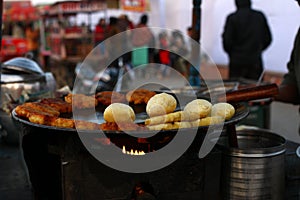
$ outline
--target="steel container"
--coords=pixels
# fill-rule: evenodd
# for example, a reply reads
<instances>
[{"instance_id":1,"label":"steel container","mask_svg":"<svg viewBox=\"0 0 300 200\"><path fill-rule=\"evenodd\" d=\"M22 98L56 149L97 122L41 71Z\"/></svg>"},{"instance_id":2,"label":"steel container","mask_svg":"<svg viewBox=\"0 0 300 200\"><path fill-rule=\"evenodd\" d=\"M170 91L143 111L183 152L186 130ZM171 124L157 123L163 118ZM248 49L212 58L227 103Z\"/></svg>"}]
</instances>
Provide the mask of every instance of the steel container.
<instances>
[{"instance_id":1,"label":"steel container","mask_svg":"<svg viewBox=\"0 0 300 200\"><path fill-rule=\"evenodd\" d=\"M47 97L53 97L54 93L56 89L56 82L54 77L51 72L44 72L38 64L34 61L28 58L22 57L15 57L1 64L0 87L1 85L0 102L0 137L5 141L12 144L19 144L19 131L13 123L11 119L11 111L18 105L28 101L35 101L42 98Z\"/></svg>"},{"instance_id":2,"label":"steel container","mask_svg":"<svg viewBox=\"0 0 300 200\"><path fill-rule=\"evenodd\" d=\"M285 189L285 145L286 141L283 137L265 130L258 129L256 130L249 130L237 131L238 148L229 147L227 137L221 137L218 142L218 145L222 151L221 186L223 199L228 199L232 200L239 199L247 199L256 200L261 199L265 200L268 199L277 200L284 199Z\"/></svg>"}]
</instances>

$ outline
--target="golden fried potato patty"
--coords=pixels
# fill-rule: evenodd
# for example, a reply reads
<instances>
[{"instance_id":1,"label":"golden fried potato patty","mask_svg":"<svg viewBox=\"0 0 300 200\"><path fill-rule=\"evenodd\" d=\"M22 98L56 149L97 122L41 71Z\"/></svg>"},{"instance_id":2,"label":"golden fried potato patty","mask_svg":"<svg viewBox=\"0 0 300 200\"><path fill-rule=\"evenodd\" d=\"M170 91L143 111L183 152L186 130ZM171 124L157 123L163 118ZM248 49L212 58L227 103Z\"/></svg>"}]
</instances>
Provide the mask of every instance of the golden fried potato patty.
<instances>
[{"instance_id":1,"label":"golden fried potato patty","mask_svg":"<svg viewBox=\"0 0 300 200\"><path fill-rule=\"evenodd\" d=\"M72 111L72 104L69 103L65 101L60 98L45 98L40 101L40 103L51 106L53 108L57 110L61 113L71 113Z\"/></svg>"},{"instance_id":2,"label":"golden fried potato patty","mask_svg":"<svg viewBox=\"0 0 300 200\"><path fill-rule=\"evenodd\" d=\"M126 98L129 103L139 104L143 104L143 103L147 104L151 97L153 97L156 93L156 92L145 89L140 88L140 89L133 90L126 93Z\"/></svg>"},{"instance_id":3,"label":"golden fried potato patty","mask_svg":"<svg viewBox=\"0 0 300 200\"><path fill-rule=\"evenodd\" d=\"M82 94L72 94L70 93L64 98L66 102L70 103L74 107L80 109L93 108L98 105L98 103L97 99L93 96L89 96Z\"/></svg>"},{"instance_id":4,"label":"golden fried potato patty","mask_svg":"<svg viewBox=\"0 0 300 200\"><path fill-rule=\"evenodd\" d=\"M51 106L37 102L29 102L21 105L18 105L15 110L17 114L21 117L23 117L28 118L31 112L32 113L41 114L49 116L54 116L56 117L60 115L60 112L54 108L51 107Z\"/></svg>"}]
</instances>

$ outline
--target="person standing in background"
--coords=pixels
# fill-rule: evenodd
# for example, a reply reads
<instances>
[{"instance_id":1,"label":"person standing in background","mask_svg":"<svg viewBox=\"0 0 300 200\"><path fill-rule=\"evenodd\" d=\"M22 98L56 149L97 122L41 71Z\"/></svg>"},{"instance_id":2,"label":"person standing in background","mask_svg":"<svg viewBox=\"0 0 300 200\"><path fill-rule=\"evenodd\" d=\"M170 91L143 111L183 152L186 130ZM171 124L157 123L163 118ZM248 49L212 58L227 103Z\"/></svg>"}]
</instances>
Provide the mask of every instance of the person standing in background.
<instances>
[{"instance_id":1,"label":"person standing in background","mask_svg":"<svg viewBox=\"0 0 300 200\"><path fill-rule=\"evenodd\" d=\"M170 74L170 67L169 69L171 62L170 58L169 45L169 39L167 34L168 33L164 31L160 33L159 33L158 37L159 43L159 48L158 52L159 56L160 70L157 75L157 76L160 80L164 77L168 77Z\"/></svg>"},{"instance_id":2,"label":"person standing in background","mask_svg":"<svg viewBox=\"0 0 300 200\"><path fill-rule=\"evenodd\" d=\"M288 61L287 66L288 72L284 75L283 80L280 85L279 88L279 92L278 96L275 97L275 100L287 103L295 104L296 105L300 105L300 26L296 35L292 51L290 56L290 60ZM300 6L300 0L295 0L297 1L299 6ZM300 128L299 130L299 135L300 133Z\"/></svg>"},{"instance_id":3,"label":"person standing in background","mask_svg":"<svg viewBox=\"0 0 300 200\"><path fill-rule=\"evenodd\" d=\"M258 80L263 73L264 70L262 58L262 52L271 44L272 38L271 32L266 18L262 12L252 9L250 0L235 0L235 2L237 9L235 12L230 14L226 19L224 30L222 35L223 45L224 50L228 54L229 58L229 79L235 79L242 78L249 79Z\"/></svg>"},{"instance_id":4,"label":"person standing in background","mask_svg":"<svg viewBox=\"0 0 300 200\"><path fill-rule=\"evenodd\" d=\"M122 49L122 53L125 53L119 58L123 59L118 61L120 61L119 64L123 65L124 68L128 73L132 81L135 77L135 73L133 69L132 71L133 66L132 63L131 52L126 52L130 47L131 49L130 38L130 32L128 30L130 30L134 27L133 24L126 14L121 14L118 19L118 25L120 32L123 32L128 31L126 34L120 34L119 37L121 37L121 40L119 44L118 44Z\"/></svg>"},{"instance_id":5,"label":"person standing in background","mask_svg":"<svg viewBox=\"0 0 300 200\"><path fill-rule=\"evenodd\" d=\"M122 45L114 45L117 44L122 44L122 42L121 38L117 37L114 37L114 39L109 39L110 38L120 33L120 29L118 25L118 20L120 20L116 17L112 16L109 18L109 22L106 30L105 39L108 39L108 40L105 44L105 50L108 54L109 55L114 53L117 55L119 55L122 51ZM111 66L118 66L118 60L116 60L111 63Z\"/></svg>"},{"instance_id":6,"label":"person standing in background","mask_svg":"<svg viewBox=\"0 0 300 200\"><path fill-rule=\"evenodd\" d=\"M199 61L197 58L199 55L197 54L201 52L202 51L198 49L199 45L195 44L197 43L193 38L194 31L192 27L188 27L187 30L187 34L188 38L187 43L187 47L189 54L186 56L190 59L187 60L191 60L194 64L197 62L201 61L201 57ZM200 86L201 82L199 71L198 69L189 62L187 61L185 61L185 62L187 69L189 84L192 86ZM199 64L200 66L200 63Z\"/></svg>"},{"instance_id":7,"label":"person standing in background","mask_svg":"<svg viewBox=\"0 0 300 200\"><path fill-rule=\"evenodd\" d=\"M300 101L300 28L299 26L294 42L292 51L290 55L290 58L287 65L288 72L285 74L281 83L279 86L279 94L273 99L276 101L280 101L286 103L297 105L299 109ZM298 146L295 151L296 155L297 155L296 159L293 159L293 170L294 168L293 174L296 177L300 175L300 171L296 169L300 169L299 161L300 157L300 122L298 125L298 137L295 137L295 140L292 141L299 145ZM300 199L299 185L295 191L292 187L286 187L286 194L295 194L294 199ZM300 0L296 0L296 1L300 7ZM300 108L299 111L300 113ZM299 121L299 116L298 119Z\"/></svg>"},{"instance_id":8,"label":"person standing in background","mask_svg":"<svg viewBox=\"0 0 300 200\"><path fill-rule=\"evenodd\" d=\"M150 62L148 61L152 62L153 58L153 52L154 54L153 48L149 48L149 46L154 46L155 42L155 39L153 34L147 24L148 22L148 16L145 14L141 16L139 24L136 26L131 35L131 40L133 48L132 57L132 62L134 66L135 66L146 64Z\"/></svg>"},{"instance_id":9,"label":"person standing in background","mask_svg":"<svg viewBox=\"0 0 300 200\"><path fill-rule=\"evenodd\" d=\"M100 45L100 53L103 54L105 53L105 47L104 43L101 43L106 39L106 35L105 35L107 30L107 26L106 21L104 18L100 18L100 19L98 23L95 27L94 34L94 46Z\"/></svg>"},{"instance_id":10,"label":"person standing in background","mask_svg":"<svg viewBox=\"0 0 300 200\"><path fill-rule=\"evenodd\" d=\"M100 43L105 39L105 35L106 27L107 27L106 22L104 18L101 18L98 23L95 27L94 34L94 43L96 47L99 43Z\"/></svg>"},{"instance_id":11,"label":"person standing in background","mask_svg":"<svg viewBox=\"0 0 300 200\"><path fill-rule=\"evenodd\" d=\"M186 44L182 33L178 30L174 30L172 33L170 45L170 47L171 53L170 51L171 66L184 76L187 80L188 78L188 70L186 66L186 61L183 57L188 55L188 48Z\"/></svg>"},{"instance_id":12,"label":"person standing in background","mask_svg":"<svg viewBox=\"0 0 300 200\"><path fill-rule=\"evenodd\" d=\"M128 24L128 28L131 29L135 28L134 27L134 26L133 22L129 19L128 15L124 15L124 19L126 20Z\"/></svg>"}]
</instances>

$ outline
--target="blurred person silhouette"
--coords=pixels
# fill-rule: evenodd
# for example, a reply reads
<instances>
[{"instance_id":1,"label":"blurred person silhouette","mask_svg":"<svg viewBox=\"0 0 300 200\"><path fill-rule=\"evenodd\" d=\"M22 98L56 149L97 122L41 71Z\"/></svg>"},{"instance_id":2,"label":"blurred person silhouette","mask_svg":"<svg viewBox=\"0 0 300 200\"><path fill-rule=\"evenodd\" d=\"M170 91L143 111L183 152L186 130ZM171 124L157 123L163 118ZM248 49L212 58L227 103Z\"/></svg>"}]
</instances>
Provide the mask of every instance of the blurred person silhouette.
<instances>
[{"instance_id":1,"label":"blurred person silhouette","mask_svg":"<svg viewBox=\"0 0 300 200\"><path fill-rule=\"evenodd\" d=\"M154 48L149 48L149 46L154 46L155 42L155 39L153 34L147 24L148 22L148 17L145 13L140 17L140 21L139 23L135 28L131 35L131 40L133 48L132 57L132 61L134 66L143 65L141 64L146 64L153 60L153 53Z\"/></svg>"},{"instance_id":2,"label":"blurred person silhouette","mask_svg":"<svg viewBox=\"0 0 300 200\"><path fill-rule=\"evenodd\" d=\"M120 33L120 30L118 26L118 18L113 16L112 15L109 19L109 21L105 34L106 32L105 37L106 38L108 38L117 34Z\"/></svg>"},{"instance_id":3,"label":"blurred person silhouette","mask_svg":"<svg viewBox=\"0 0 300 200\"><path fill-rule=\"evenodd\" d=\"M126 52L128 48L128 38L126 34L122 34L123 31L125 31L127 26L123 26L122 17L113 17L113 16L109 18L109 24L107 28L106 34L105 47L105 52L109 55L116 55L119 57L113 61L108 67L109 68L114 68L118 70L119 71L117 72L122 74L124 70L130 73L129 74L130 79L133 79L135 75L133 71L132 70L131 57L130 53Z\"/></svg>"},{"instance_id":4,"label":"blurred person silhouette","mask_svg":"<svg viewBox=\"0 0 300 200\"><path fill-rule=\"evenodd\" d=\"M271 44L272 38L271 32L266 18L262 12L252 9L250 0L235 0L237 10L227 16L225 24L223 34L222 32L223 47L225 51L229 57L229 79L236 79L243 78L247 79L258 80L263 73L264 69L262 58L262 54L265 49Z\"/></svg>"},{"instance_id":5,"label":"blurred person silhouette","mask_svg":"<svg viewBox=\"0 0 300 200\"><path fill-rule=\"evenodd\" d=\"M118 45L122 43L121 38L116 36L112 40L108 40L105 44L108 46L105 46L105 51L107 51L108 55L114 54L116 55L120 55L122 51L122 45ZM120 33L120 29L118 25L118 18L113 16L112 15L109 19L109 23L106 30L105 38L108 39ZM118 60L116 60L111 63L111 66L118 66Z\"/></svg>"},{"instance_id":6,"label":"blurred person silhouette","mask_svg":"<svg viewBox=\"0 0 300 200\"><path fill-rule=\"evenodd\" d=\"M121 31L124 31L129 30L134 28L133 22L129 19L128 15L124 14L122 14L119 16L119 20L118 23Z\"/></svg>"},{"instance_id":7,"label":"blurred person silhouette","mask_svg":"<svg viewBox=\"0 0 300 200\"><path fill-rule=\"evenodd\" d=\"M275 97L275 100L300 106L300 28L299 26L294 42L289 61L288 60L287 67L288 71L284 76L282 81L279 87L279 92L278 96ZM298 123L298 136L297 141L292 141L298 143L298 147L295 151L299 159L300 157L300 127ZM299 199L300 198L299 187L298 188L298 192L297 199ZM296 0L296 1L300 7L300 0ZM288 192L290 192L288 186L287 191ZM299 111L300 113L300 108ZM295 166L297 169L296 165Z\"/></svg>"},{"instance_id":8,"label":"blurred person silhouette","mask_svg":"<svg viewBox=\"0 0 300 200\"><path fill-rule=\"evenodd\" d=\"M133 68L131 58L131 54L130 50L129 52L126 52L131 46L130 41L130 32L127 30L131 30L133 28L133 24L126 14L121 14L118 19L118 25L117 23L120 32L128 31L125 33L127 34L120 34L119 36L121 37L121 41L118 45L122 48L122 52L125 52L120 58L122 59L120 63L121 65L122 63L124 67L129 73L129 75L132 81L135 77L135 74L133 70L131 69Z\"/></svg>"},{"instance_id":9,"label":"blurred person silhouette","mask_svg":"<svg viewBox=\"0 0 300 200\"><path fill-rule=\"evenodd\" d=\"M95 46L96 46L103 41L104 41L105 37L106 28L107 28L106 20L104 18L100 18L98 23L95 27L94 34L94 42Z\"/></svg>"},{"instance_id":10,"label":"blurred person silhouette","mask_svg":"<svg viewBox=\"0 0 300 200\"><path fill-rule=\"evenodd\" d=\"M188 27L186 31L187 31L187 35L188 37L187 41L188 53L189 51L188 59L195 63L198 62L197 55L198 49L196 48L200 45L196 45L196 41L193 40L193 37L194 31L193 27ZM198 69L190 63L191 62L186 61L186 68L187 66L189 84L192 86L200 86L201 83L200 76ZM201 62L201 57L200 60Z\"/></svg>"},{"instance_id":11,"label":"blurred person silhouette","mask_svg":"<svg viewBox=\"0 0 300 200\"><path fill-rule=\"evenodd\" d=\"M178 30L174 30L172 33L170 44L170 49L171 51L170 56L171 62L171 66L184 76L187 80L188 76L188 71L185 60L183 57L188 55L188 49L182 33Z\"/></svg>"},{"instance_id":12,"label":"blurred person silhouette","mask_svg":"<svg viewBox=\"0 0 300 200\"><path fill-rule=\"evenodd\" d=\"M126 20L128 24L128 28L131 29L135 28L134 27L134 26L133 22L129 19L128 15L124 15L124 19Z\"/></svg>"},{"instance_id":13,"label":"blurred person silhouette","mask_svg":"<svg viewBox=\"0 0 300 200\"><path fill-rule=\"evenodd\" d=\"M160 70L157 75L158 78L161 79L164 77L168 77L170 74L170 65L171 61L170 59L169 44L169 40L167 32L163 31L164 32L160 32L158 36L159 48L158 53L160 66Z\"/></svg>"},{"instance_id":14,"label":"blurred person silhouette","mask_svg":"<svg viewBox=\"0 0 300 200\"><path fill-rule=\"evenodd\" d=\"M191 50L191 40L190 40L192 37L193 31L192 27L188 26L190 27L187 27L186 32L187 36L189 36L189 38L188 38L186 43L187 45L188 52L192 51Z\"/></svg>"},{"instance_id":15,"label":"blurred person silhouette","mask_svg":"<svg viewBox=\"0 0 300 200\"><path fill-rule=\"evenodd\" d=\"M118 19L118 25L117 23L120 32L123 32L132 29L132 25L131 22L126 14L121 14ZM120 35L122 38L122 43L120 44L122 47L124 53L128 48L129 50L130 45L131 45L129 41L130 37L130 32L126 32L126 34L122 34ZM122 56L124 64L125 63L130 63L131 61L131 52L127 52Z\"/></svg>"}]
</instances>

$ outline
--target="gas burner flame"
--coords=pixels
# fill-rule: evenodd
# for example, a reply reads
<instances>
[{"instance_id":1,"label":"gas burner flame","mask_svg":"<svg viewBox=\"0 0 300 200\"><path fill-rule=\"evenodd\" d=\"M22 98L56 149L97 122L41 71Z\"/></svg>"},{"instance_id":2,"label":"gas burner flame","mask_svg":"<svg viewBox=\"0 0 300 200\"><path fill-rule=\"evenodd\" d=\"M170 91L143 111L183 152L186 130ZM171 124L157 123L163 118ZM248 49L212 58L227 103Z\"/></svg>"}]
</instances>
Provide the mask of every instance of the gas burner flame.
<instances>
[{"instance_id":1,"label":"gas burner flame","mask_svg":"<svg viewBox=\"0 0 300 200\"><path fill-rule=\"evenodd\" d=\"M140 156L145 155L145 152L144 151L140 151L131 149L130 151L126 151L125 145L124 147L123 145L122 153L125 154L129 155Z\"/></svg>"}]
</instances>

